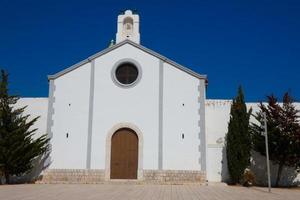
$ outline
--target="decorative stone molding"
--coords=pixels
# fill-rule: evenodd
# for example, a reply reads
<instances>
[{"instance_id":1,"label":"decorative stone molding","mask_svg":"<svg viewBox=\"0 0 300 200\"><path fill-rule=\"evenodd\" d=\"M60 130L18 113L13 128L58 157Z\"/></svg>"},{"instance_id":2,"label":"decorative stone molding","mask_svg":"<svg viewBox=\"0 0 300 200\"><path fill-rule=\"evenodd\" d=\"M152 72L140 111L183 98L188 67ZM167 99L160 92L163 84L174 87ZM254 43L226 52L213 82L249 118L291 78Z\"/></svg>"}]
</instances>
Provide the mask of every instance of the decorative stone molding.
<instances>
[{"instance_id":1,"label":"decorative stone molding","mask_svg":"<svg viewBox=\"0 0 300 200\"><path fill-rule=\"evenodd\" d=\"M122 128L127 128L131 129L137 134L138 138L138 167L137 178L138 180L142 180L143 178L143 135L139 128L135 125L131 123L125 122L121 122L123 123L119 123L112 127L109 131L106 138L106 153L105 172L105 180L110 180L110 171L111 151L111 140L114 133L118 130Z\"/></svg>"},{"instance_id":2,"label":"decorative stone molding","mask_svg":"<svg viewBox=\"0 0 300 200\"><path fill-rule=\"evenodd\" d=\"M164 62L161 60L159 60L159 93L158 98L159 96L158 103L158 143L158 169L161 170L163 169L163 108L164 108L163 104L163 100L164 94L163 95L164 81Z\"/></svg>"},{"instance_id":3,"label":"decorative stone molding","mask_svg":"<svg viewBox=\"0 0 300 200\"><path fill-rule=\"evenodd\" d=\"M55 87L54 80L50 80L49 83L49 92L48 105L47 122L47 132L48 138L52 138L53 136L52 127L54 123L54 122L52 117L54 113L54 109L53 105L55 101L54 92L56 88Z\"/></svg>"},{"instance_id":4,"label":"decorative stone molding","mask_svg":"<svg viewBox=\"0 0 300 200\"><path fill-rule=\"evenodd\" d=\"M199 107L198 111L199 115L199 119L198 123L199 127L199 137L200 141L199 150L200 157L199 158L199 162L201 166L201 171L206 171L207 169L206 164L207 166L206 155L206 137L205 118L205 98L206 100L205 81L203 80L199 80L198 91L199 89L199 95L198 99Z\"/></svg>"},{"instance_id":5,"label":"decorative stone molding","mask_svg":"<svg viewBox=\"0 0 300 200\"><path fill-rule=\"evenodd\" d=\"M92 135L93 119L94 101L94 94L95 76L95 60L91 60L90 68L90 86L89 99L88 124L88 128L87 147L87 156L86 165L86 169L90 169L91 167L91 158L92 140Z\"/></svg>"},{"instance_id":6,"label":"decorative stone molding","mask_svg":"<svg viewBox=\"0 0 300 200\"><path fill-rule=\"evenodd\" d=\"M214 100L208 99L206 100L205 101L205 106L211 107L224 106L230 106L232 104L232 100Z\"/></svg>"},{"instance_id":7,"label":"decorative stone molding","mask_svg":"<svg viewBox=\"0 0 300 200\"><path fill-rule=\"evenodd\" d=\"M142 68L140 64L135 60L131 58L123 58L115 63L113 67L112 66L111 75L112 79L115 84L116 85L122 88L131 88L138 84L138 83L141 79L142 75ZM124 63L128 63L126 62L134 64L138 71L138 76L136 80L133 83L129 84L123 84L118 81L116 77L116 71L119 66Z\"/></svg>"}]
</instances>

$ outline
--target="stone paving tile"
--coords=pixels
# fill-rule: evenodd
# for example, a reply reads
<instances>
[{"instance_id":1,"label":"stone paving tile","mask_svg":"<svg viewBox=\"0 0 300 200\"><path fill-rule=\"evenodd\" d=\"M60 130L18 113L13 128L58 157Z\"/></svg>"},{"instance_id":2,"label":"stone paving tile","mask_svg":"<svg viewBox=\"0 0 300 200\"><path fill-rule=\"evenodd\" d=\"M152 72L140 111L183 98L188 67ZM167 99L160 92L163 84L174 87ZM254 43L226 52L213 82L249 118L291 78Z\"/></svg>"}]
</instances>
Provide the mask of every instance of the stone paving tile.
<instances>
[{"instance_id":1,"label":"stone paving tile","mask_svg":"<svg viewBox=\"0 0 300 200\"><path fill-rule=\"evenodd\" d=\"M221 185L206 186L192 185L153 185L147 184L143 185L123 184L86 184L43 184L27 184L23 185L0 185L0 200L120 200L133 200L137 199L142 200L261 200L300 200L300 189L273 189L272 193L268 193L266 188L251 187L253 188L236 187Z\"/></svg>"}]
</instances>

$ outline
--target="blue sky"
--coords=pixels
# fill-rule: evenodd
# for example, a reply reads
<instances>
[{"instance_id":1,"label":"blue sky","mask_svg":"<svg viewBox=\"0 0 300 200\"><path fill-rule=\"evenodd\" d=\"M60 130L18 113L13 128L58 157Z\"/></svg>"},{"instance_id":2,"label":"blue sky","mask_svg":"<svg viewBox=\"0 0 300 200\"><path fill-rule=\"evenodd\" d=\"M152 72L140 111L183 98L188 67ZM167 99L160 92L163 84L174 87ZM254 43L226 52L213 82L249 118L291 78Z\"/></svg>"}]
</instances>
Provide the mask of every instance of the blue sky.
<instances>
[{"instance_id":1,"label":"blue sky","mask_svg":"<svg viewBox=\"0 0 300 200\"><path fill-rule=\"evenodd\" d=\"M266 95L273 93L280 97L286 91L290 91L296 100L300 100L300 11L300 1L243 0L229 1L193 1L189 0L181 1L148 1L128 0L118 1L114 0L98 1L87 0L83 1L49 1L25 0L21 1L9 0L0 0L0 67L10 72L10 88L12 93L28 97L48 96L48 88L47 75L55 73L78 62L107 47L110 40L115 38L117 16L120 10L127 8L137 9L141 20L141 44L199 73L208 75L209 81L207 97L215 99L231 99L236 93L238 85L241 84L244 88L247 101L257 101L264 100Z\"/></svg>"}]
</instances>

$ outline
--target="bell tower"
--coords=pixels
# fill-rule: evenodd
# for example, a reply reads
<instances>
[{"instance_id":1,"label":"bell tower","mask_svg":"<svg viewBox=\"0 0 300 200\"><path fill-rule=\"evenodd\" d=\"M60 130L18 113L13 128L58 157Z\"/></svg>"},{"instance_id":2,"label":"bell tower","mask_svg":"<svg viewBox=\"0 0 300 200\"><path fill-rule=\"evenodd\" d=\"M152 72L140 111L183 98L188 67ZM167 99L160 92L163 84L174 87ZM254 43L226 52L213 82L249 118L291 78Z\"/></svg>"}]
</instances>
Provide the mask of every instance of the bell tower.
<instances>
[{"instance_id":1,"label":"bell tower","mask_svg":"<svg viewBox=\"0 0 300 200\"><path fill-rule=\"evenodd\" d=\"M134 13L130 10L126 10L125 12L119 15L118 14L117 30L116 39L116 43L118 43L122 41L127 39L139 44L140 44L139 22L139 15Z\"/></svg>"}]
</instances>

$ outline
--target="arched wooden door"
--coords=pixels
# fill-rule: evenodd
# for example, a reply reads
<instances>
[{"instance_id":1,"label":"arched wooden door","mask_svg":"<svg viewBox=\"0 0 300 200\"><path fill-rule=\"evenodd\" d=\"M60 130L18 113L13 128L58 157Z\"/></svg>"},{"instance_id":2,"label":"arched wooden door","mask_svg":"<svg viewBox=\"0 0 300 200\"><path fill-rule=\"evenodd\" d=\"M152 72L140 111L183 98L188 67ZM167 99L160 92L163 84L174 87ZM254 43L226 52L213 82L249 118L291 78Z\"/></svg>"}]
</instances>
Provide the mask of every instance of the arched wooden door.
<instances>
[{"instance_id":1,"label":"arched wooden door","mask_svg":"<svg viewBox=\"0 0 300 200\"><path fill-rule=\"evenodd\" d=\"M138 161L138 137L134 131L130 129L126 128L122 128L115 132L112 137L111 142L111 155L110 178L113 179L137 179Z\"/></svg>"}]
</instances>

